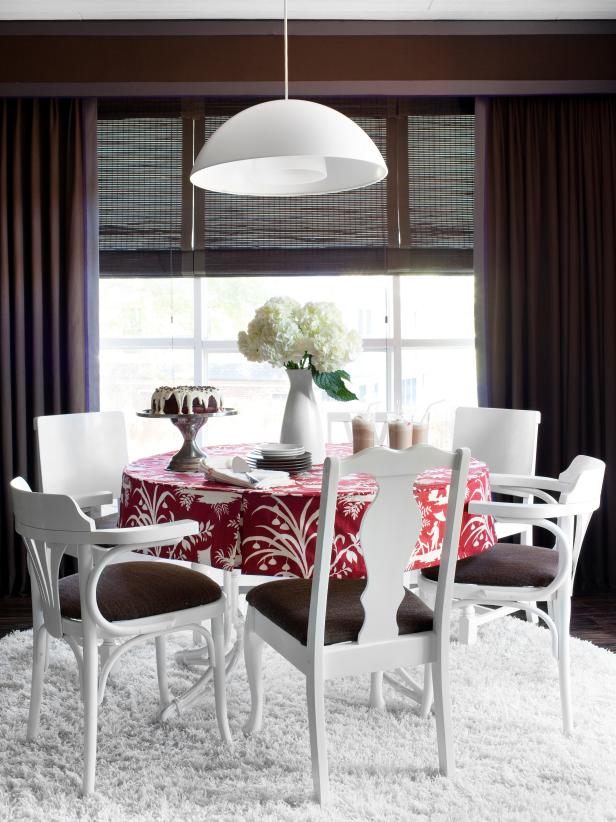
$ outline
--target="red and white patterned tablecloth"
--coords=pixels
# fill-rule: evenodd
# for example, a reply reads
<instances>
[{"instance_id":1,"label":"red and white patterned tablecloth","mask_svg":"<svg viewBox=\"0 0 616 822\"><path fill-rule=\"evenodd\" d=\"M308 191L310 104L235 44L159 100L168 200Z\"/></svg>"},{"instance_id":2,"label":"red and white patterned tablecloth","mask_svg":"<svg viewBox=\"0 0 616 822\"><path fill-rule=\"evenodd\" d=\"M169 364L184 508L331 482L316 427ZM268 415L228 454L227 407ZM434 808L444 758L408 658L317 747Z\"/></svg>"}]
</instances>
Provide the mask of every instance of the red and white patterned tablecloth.
<instances>
[{"instance_id":1,"label":"red and white patterned tablecloth","mask_svg":"<svg viewBox=\"0 0 616 822\"><path fill-rule=\"evenodd\" d=\"M119 523L122 528L190 518L200 522L200 533L171 546L150 550L160 556L207 564L227 570L241 567L242 573L310 578L313 567L322 473L321 466L297 475L293 486L265 490L241 489L209 481L200 473L176 473L165 470L172 454L163 454L137 461L124 468ZM376 490L375 481L364 475L352 475L342 479L339 488L331 564L331 576L357 578L365 576L365 568L358 536L363 515ZM438 565L445 524L444 508L449 488L450 471L435 469L422 474L416 481L414 493L422 515L422 529L416 546L409 545L409 569ZM470 516L464 511L458 556L464 558L490 548L496 541L493 522L490 517ZM489 471L485 464L471 459L465 502L490 500ZM246 455L255 446L247 445L209 446L210 455ZM350 452L349 445L329 445L327 454L345 456Z\"/></svg>"}]
</instances>

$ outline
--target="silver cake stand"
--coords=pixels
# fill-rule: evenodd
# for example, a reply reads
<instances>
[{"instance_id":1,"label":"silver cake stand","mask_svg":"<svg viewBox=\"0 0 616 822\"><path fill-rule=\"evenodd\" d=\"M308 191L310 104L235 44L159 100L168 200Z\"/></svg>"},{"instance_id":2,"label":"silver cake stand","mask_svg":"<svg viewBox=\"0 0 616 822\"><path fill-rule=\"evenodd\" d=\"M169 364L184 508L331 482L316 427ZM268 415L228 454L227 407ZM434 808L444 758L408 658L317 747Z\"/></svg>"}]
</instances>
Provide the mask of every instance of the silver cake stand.
<instances>
[{"instance_id":1,"label":"silver cake stand","mask_svg":"<svg viewBox=\"0 0 616 822\"><path fill-rule=\"evenodd\" d=\"M141 412L137 412L137 416L154 419L169 419L178 429L182 435L184 442L181 448L172 458L168 465L166 470L177 472L196 472L201 459L206 458L206 454L198 445L196 441L197 434L203 425L211 418L237 415L237 409L226 409L219 411L194 414L157 414L148 409Z\"/></svg>"}]
</instances>

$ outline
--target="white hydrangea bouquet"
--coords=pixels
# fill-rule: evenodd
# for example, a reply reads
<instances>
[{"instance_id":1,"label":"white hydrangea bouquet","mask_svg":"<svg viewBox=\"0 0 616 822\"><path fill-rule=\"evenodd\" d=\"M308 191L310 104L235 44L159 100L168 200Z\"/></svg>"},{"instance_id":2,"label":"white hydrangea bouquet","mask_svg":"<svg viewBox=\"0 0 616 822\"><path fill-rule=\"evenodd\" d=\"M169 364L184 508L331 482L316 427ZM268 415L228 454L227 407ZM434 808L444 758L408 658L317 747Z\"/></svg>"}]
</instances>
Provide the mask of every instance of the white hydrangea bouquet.
<instances>
[{"instance_id":1,"label":"white hydrangea bouquet","mask_svg":"<svg viewBox=\"0 0 616 822\"><path fill-rule=\"evenodd\" d=\"M351 376L342 368L350 361L356 358L362 349L362 342L357 332L345 328L341 313L334 303L326 302L309 302L302 306L293 298L277 297L269 300L257 310L246 331L241 331L238 336L239 351L251 362L264 362L289 369L310 369L315 384L336 400L345 401L356 400L357 396L344 384Z\"/></svg>"}]
</instances>

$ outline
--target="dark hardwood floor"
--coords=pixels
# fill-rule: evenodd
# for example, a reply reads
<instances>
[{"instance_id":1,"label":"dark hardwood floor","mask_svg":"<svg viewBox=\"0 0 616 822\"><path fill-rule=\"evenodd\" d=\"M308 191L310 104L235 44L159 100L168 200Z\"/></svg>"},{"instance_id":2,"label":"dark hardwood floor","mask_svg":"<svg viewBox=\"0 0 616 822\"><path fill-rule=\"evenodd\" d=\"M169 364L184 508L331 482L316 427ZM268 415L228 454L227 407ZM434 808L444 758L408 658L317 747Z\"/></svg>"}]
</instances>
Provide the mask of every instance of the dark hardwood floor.
<instances>
[{"instance_id":1,"label":"dark hardwood floor","mask_svg":"<svg viewBox=\"0 0 616 822\"><path fill-rule=\"evenodd\" d=\"M616 653L616 593L581 595L575 596L572 601L571 634ZM0 599L0 637L12 631L30 628L32 624L31 617L30 600L26 598L13 598L9 599Z\"/></svg>"},{"instance_id":2,"label":"dark hardwood floor","mask_svg":"<svg viewBox=\"0 0 616 822\"><path fill-rule=\"evenodd\" d=\"M581 639L586 640L616 653L616 593L603 593L605 594L583 595L575 596L572 601L571 634Z\"/></svg>"},{"instance_id":3,"label":"dark hardwood floor","mask_svg":"<svg viewBox=\"0 0 616 822\"><path fill-rule=\"evenodd\" d=\"M15 630L24 630L32 627L31 602L29 598L4 598L0 600L0 637Z\"/></svg>"}]
</instances>

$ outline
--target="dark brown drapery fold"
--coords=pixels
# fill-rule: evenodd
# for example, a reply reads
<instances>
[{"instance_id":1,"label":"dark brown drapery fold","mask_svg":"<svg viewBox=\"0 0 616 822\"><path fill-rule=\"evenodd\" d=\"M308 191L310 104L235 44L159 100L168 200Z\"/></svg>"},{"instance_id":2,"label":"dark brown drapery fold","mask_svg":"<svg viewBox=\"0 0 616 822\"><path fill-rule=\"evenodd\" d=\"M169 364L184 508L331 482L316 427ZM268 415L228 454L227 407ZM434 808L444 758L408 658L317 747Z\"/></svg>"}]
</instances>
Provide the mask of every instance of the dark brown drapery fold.
<instances>
[{"instance_id":1,"label":"dark brown drapery fold","mask_svg":"<svg viewBox=\"0 0 616 822\"><path fill-rule=\"evenodd\" d=\"M488 105L486 166L485 269L480 280L477 316L480 399L483 405L541 410L537 473L557 475L578 452L605 459L607 467L602 508L594 516L582 553L576 581L579 590L616 590L616 427L615 423L616 399L616 97L514 98L493 99Z\"/></svg>"},{"instance_id":2,"label":"dark brown drapery fold","mask_svg":"<svg viewBox=\"0 0 616 822\"><path fill-rule=\"evenodd\" d=\"M14 535L8 483L15 476L22 475L33 485L36 477L33 419L37 415L87 410L89 406L88 307L92 277L88 267L92 246L87 193L91 186L86 139L92 103L88 101L45 99L6 99L0 101L0 433L0 588L2 595L24 592L27 579L24 550Z\"/></svg>"}]
</instances>

